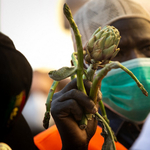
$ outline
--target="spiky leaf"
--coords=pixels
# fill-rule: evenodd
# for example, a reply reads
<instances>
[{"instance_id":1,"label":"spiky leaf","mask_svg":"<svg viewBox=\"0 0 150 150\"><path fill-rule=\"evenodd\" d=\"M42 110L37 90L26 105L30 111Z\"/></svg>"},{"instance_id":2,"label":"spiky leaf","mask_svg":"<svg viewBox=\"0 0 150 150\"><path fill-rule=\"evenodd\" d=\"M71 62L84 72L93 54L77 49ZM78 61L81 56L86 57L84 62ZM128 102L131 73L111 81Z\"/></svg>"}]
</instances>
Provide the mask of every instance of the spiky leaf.
<instances>
[{"instance_id":1,"label":"spiky leaf","mask_svg":"<svg viewBox=\"0 0 150 150\"><path fill-rule=\"evenodd\" d=\"M54 80L59 81L64 79L75 74L77 69L77 67L65 67L61 68L58 70L51 71L49 72L49 76Z\"/></svg>"}]
</instances>

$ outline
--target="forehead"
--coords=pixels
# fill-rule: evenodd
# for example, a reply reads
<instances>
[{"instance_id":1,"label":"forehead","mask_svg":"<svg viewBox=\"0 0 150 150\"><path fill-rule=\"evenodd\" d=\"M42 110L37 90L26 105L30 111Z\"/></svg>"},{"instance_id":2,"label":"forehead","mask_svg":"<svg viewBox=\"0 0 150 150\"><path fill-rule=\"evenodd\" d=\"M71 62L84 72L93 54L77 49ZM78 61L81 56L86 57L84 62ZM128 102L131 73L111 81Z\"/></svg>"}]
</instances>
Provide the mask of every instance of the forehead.
<instances>
[{"instance_id":1,"label":"forehead","mask_svg":"<svg viewBox=\"0 0 150 150\"><path fill-rule=\"evenodd\" d=\"M127 32L125 31L138 29L142 30L144 29L144 30L148 28L150 28L150 22L147 20L140 18L125 18L123 19L117 20L117 21L111 24L112 25L119 29L119 30L123 32L123 31Z\"/></svg>"},{"instance_id":2,"label":"forehead","mask_svg":"<svg viewBox=\"0 0 150 150\"><path fill-rule=\"evenodd\" d=\"M114 26L120 31L121 39L120 43L121 45L124 40L124 43L127 39L128 43L131 39L133 39L138 42L145 39L145 40L148 39L150 40L150 22L144 19L140 18L129 18L127 19L123 19L119 20L112 24Z\"/></svg>"},{"instance_id":3,"label":"forehead","mask_svg":"<svg viewBox=\"0 0 150 150\"><path fill-rule=\"evenodd\" d=\"M131 46L130 45L131 40L132 42L132 47L135 42L136 46L137 44L141 44L141 42L150 40L150 23L149 21L142 18L126 18L118 20L111 24L111 25L116 27L119 31L121 36L121 40L119 45L123 47ZM72 36L74 47L75 51L76 49L76 45L74 34L72 30L71 34L72 32ZM81 36L82 40L82 44L83 46L85 45L87 41L83 40L84 38L82 34Z\"/></svg>"}]
</instances>

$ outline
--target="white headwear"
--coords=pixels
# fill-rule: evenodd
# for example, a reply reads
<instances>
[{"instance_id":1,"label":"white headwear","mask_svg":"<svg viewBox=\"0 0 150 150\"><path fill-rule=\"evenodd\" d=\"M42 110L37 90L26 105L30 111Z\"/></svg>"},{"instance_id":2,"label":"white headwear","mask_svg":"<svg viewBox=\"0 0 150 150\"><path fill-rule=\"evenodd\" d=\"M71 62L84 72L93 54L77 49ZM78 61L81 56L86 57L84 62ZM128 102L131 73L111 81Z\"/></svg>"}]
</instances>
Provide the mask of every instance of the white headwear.
<instances>
[{"instance_id":1,"label":"white headwear","mask_svg":"<svg viewBox=\"0 0 150 150\"><path fill-rule=\"evenodd\" d=\"M81 35L85 35L83 36L82 37L82 41L87 41L96 29L101 26L102 27L107 26L105 25L110 25L114 22L120 19L125 18L142 18L147 20L150 21L150 17L147 11L139 4L130 0L90 0L90 1L86 3L83 7L82 6L76 14L75 13L74 19L79 28Z\"/></svg>"}]
</instances>

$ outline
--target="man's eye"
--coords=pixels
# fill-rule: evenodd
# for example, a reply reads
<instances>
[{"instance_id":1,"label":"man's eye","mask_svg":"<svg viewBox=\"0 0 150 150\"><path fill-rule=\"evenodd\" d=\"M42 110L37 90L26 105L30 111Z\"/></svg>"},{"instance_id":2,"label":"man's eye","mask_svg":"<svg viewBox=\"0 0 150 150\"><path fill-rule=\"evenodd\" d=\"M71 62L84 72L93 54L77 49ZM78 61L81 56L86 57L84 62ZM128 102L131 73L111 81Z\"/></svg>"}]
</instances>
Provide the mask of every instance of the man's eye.
<instances>
[{"instance_id":1,"label":"man's eye","mask_svg":"<svg viewBox=\"0 0 150 150\"><path fill-rule=\"evenodd\" d=\"M142 48L142 52L145 56L150 57L150 45L149 45L147 46L146 46Z\"/></svg>"}]
</instances>

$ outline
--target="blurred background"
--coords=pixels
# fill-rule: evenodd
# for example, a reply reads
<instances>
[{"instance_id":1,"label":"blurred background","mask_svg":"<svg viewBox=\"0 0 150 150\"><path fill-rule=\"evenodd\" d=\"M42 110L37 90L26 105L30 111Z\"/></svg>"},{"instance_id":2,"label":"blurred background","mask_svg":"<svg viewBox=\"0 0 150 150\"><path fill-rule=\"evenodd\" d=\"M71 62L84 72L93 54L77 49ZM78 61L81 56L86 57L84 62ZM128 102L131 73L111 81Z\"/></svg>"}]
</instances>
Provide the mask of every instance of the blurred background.
<instances>
[{"instance_id":1,"label":"blurred background","mask_svg":"<svg viewBox=\"0 0 150 150\"><path fill-rule=\"evenodd\" d=\"M77 9L87 1L87 0L39 0L0 0L0 31L10 37L13 41L17 50L19 50L27 58L33 69L33 78L31 90L30 95L26 104L23 110L23 114L29 125L34 135L44 130L42 121L44 116L45 110L45 105L48 93L53 81L48 75L49 70L58 69L64 66L70 66L71 55L73 51L73 47L69 25L68 21L65 17L63 13L63 6L65 2L69 5L72 10L73 15ZM66 83L65 81L62 81L56 91L61 90ZM50 126L54 124L53 118L50 120Z\"/></svg>"},{"instance_id":2,"label":"blurred background","mask_svg":"<svg viewBox=\"0 0 150 150\"><path fill-rule=\"evenodd\" d=\"M70 30L65 28L64 17L62 10L64 2L66 2L72 7L73 13L83 4L89 0L31 0L0 0L0 30L5 34L12 38L17 49L21 51L27 58L33 68L33 69L46 68L55 68L57 69L63 66L70 66L70 56L73 51L73 48L71 39ZM150 0L135 0L144 5L150 13L149 5L150 7ZM61 64L60 62L61 59Z\"/></svg>"},{"instance_id":3,"label":"blurred background","mask_svg":"<svg viewBox=\"0 0 150 150\"><path fill-rule=\"evenodd\" d=\"M20 50L26 57L30 63L33 69L46 68L59 68L63 66L70 66L70 56L73 51L73 49L69 30L65 29L63 25L63 15L62 10L63 4L63 0L25 0L1 0L0 26L0 30L5 34L9 36L14 42L16 49ZM63 56L62 52L63 50ZM61 59L61 64L60 62Z\"/></svg>"},{"instance_id":4,"label":"blurred background","mask_svg":"<svg viewBox=\"0 0 150 150\"><path fill-rule=\"evenodd\" d=\"M73 51L73 47L69 25L63 14L63 5L65 2L69 5L71 9L73 14L85 3L89 0L0 0L0 31L10 37L13 41L15 45L17 50L24 54L24 55L28 60L32 67L34 72L33 75L33 81L29 98L27 103L23 111L23 114L27 121L34 135L44 130L42 123L45 111L45 104L50 87L53 81L48 77L48 72L53 69L58 69L64 66L70 66L71 55ZM141 4L150 12L150 0L134 0ZM54 120L51 120L50 125L54 124ZM58 91L64 86L60 85Z\"/></svg>"}]
</instances>

